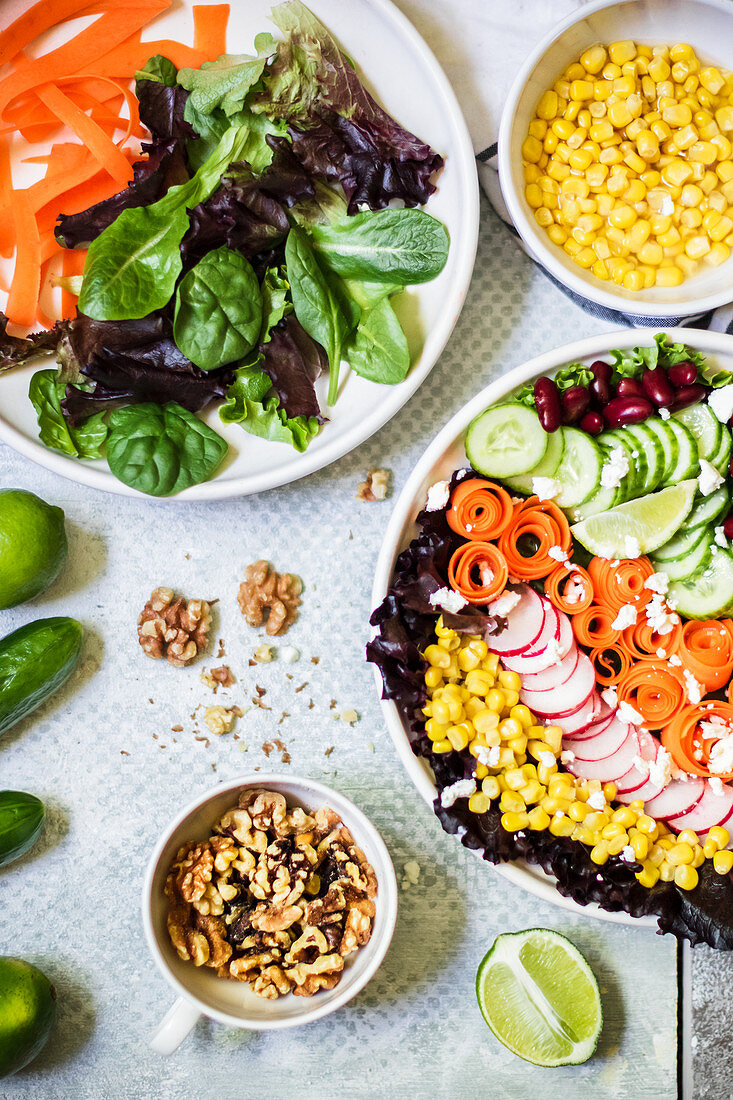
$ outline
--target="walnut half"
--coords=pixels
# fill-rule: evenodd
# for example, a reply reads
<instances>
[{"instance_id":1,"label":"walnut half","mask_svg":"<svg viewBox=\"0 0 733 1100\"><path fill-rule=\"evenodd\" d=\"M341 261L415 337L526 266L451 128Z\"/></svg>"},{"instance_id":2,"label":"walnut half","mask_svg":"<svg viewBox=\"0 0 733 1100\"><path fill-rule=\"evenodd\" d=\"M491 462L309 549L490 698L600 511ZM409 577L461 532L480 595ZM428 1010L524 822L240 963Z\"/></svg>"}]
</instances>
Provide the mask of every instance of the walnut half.
<instances>
[{"instance_id":1,"label":"walnut half","mask_svg":"<svg viewBox=\"0 0 733 1100\"><path fill-rule=\"evenodd\" d=\"M183 597L176 598L172 589L158 586L152 593L138 619L138 636L140 645L147 656L156 659L166 658L174 667L182 667L189 663L206 647L211 620L210 603L200 599L187 600Z\"/></svg>"},{"instance_id":2,"label":"walnut half","mask_svg":"<svg viewBox=\"0 0 733 1100\"><path fill-rule=\"evenodd\" d=\"M259 560L246 567L244 580L240 586L237 599L241 610L248 624L254 628L262 625L267 614L266 634L273 636L286 632L297 616L297 608L301 602L302 583L298 577L288 573L278 574L265 560Z\"/></svg>"}]
</instances>

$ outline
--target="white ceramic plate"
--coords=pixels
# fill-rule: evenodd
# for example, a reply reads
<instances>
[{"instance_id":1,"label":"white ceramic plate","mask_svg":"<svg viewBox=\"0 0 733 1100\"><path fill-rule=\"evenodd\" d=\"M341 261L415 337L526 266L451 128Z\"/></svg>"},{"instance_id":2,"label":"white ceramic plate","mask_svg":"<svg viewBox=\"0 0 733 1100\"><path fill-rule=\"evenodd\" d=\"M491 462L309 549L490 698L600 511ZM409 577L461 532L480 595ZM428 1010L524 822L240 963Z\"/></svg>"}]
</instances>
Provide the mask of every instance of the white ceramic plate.
<instances>
[{"instance_id":1,"label":"white ceramic plate","mask_svg":"<svg viewBox=\"0 0 733 1100\"><path fill-rule=\"evenodd\" d=\"M285 444L265 442L220 421L215 407L205 418L230 443L229 455L213 480L190 488L172 499L179 501L220 499L253 493L290 482L323 467L352 450L384 425L422 384L442 352L462 307L473 270L478 234L478 186L473 150L466 126L450 84L430 50L406 18L387 0L309 0L310 6L354 58L369 89L399 122L433 146L446 160L427 210L446 224L451 236L450 254L444 271L433 282L408 289L398 306L410 338L415 363L406 381L396 386L381 386L342 371L341 395L328 424L302 455ZM79 483L125 495L141 496L114 478L104 462L82 463L45 448L38 441L35 413L26 395L33 367L25 367L0 378L0 439L32 460ZM249 52L255 33L272 28L269 0L249 0L231 5L227 42L230 52ZM171 37L190 44L194 37L189 0L151 23L144 31L144 39ZM61 41L49 34L40 53ZM327 380L318 393L324 409ZM93 20L74 20L75 30ZM34 179L17 175L22 185ZM23 3L8 4L22 11Z\"/></svg>"},{"instance_id":2,"label":"white ceramic plate","mask_svg":"<svg viewBox=\"0 0 733 1100\"><path fill-rule=\"evenodd\" d=\"M624 349L651 342L653 334L633 329L622 329L608 334L591 337L550 351L512 369L502 378L490 384L458 412L437 435L417 463L397 501L385 535L378 560L372 595L372 606L377 607L382 602L390 583L397 556L416 535L415 517L424 506L427 488L436 481L447 479L454 470L467 464L464 443L465 430L474 417L524 383L576 360L592 361L606 356L611 348ZM646 927L657 927L654 917L633 918L626 913L610 913L595 905L581 906L560 894L555 887L555 879L535 866L518 861L510 864L499 864L496 868L501 875L547 902L610 922ZM399 756L412 781L427 803L432 806L437 793L432 772L427 763L413 753L407 732L394 701L380 700L385 720ZM669 329L668 335L699 350L726 370L733 370L733 338L725 334L689 329ZM381 698L382 682L379 670L375 668L375 678Z\"/></svg>"}]
</instances>

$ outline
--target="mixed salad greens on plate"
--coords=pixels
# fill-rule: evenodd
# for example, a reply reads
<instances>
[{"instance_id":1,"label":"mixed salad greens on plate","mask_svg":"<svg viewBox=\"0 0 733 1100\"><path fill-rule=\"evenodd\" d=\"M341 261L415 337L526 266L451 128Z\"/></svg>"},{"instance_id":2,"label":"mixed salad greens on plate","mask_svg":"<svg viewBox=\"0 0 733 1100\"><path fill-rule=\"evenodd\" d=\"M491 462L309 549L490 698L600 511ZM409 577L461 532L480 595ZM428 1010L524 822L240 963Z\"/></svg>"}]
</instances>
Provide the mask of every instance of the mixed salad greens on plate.
<instances>
[{"instance_id":1,"label":"mixed salad greens on plate","mask_svg":"<svg viewBox=\"0 0 733 1100\"><path fill-rule=\"evenodd\" d=\"M253 55L225 55L194 70L156 54L135 76L140 120L150 133L130 186L84 211L59 217L55 236L67 248L88 248L83 274L60 280L66 291L78 294L78 316L26 339L6 335L0 346L0 370L22 363L43 348L55 348L59 368L35 373L30 389L43 444L84 460L106 457L113 474L127 485L154 495L169 495L211 477L226 455L227 443L195 414L218 399L221 419L259 437L305 449L327 419L314 386L320 376L328 374L328 407L337 402L343 364L374 383L397 384L410 372L410 350L392 301L405 287L435 278L446 263L450 241L444 225L420 208L436 188L432 177L444 164L440 155L390 117L374 100L326 27L298 0L290 0L271 11L282 38L258 34Z\"/></svg>"},{"instance_id":2,"label":"mixed salad greens on plate","mask_svg":"<svg viewBox=\"0 0 733 1100\"><path fill-rule=\"evenodd\" d=\"M418 534L398 557L387 596L371 617L376 633L366 652L382 673L385 698L395 701L415 753L431 763L437 788L435 811L444 827L492 863L523 858L556 876L558 891L583 905L594 901L607 910L657 916L660 930L726 950L733 948L733 507L731 474L733 378L692 349L658 334L652 346L610 352L609 360L571 364L524 387L475 417L464 436L468 465L430 488L417 520Z\"/></svg>"}]
</instances>

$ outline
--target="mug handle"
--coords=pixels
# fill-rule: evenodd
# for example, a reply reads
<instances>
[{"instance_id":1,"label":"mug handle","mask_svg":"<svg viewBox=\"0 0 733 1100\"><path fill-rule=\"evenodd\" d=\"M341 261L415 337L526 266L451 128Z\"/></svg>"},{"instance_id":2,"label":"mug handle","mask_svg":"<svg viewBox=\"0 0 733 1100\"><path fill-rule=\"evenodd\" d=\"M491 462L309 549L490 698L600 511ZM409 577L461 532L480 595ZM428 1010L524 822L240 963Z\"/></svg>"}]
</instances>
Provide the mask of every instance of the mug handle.
<instances>
[{"instance_id":1,"label":"mug handle","mask_svg":"<svg viewBox=\"0 0 733 1100\"><path fill-rule=\"evenodd\" d=\"M163 1018L150 1041L151 1048L158 1053L165 1056L172 1054L180 1045L191 1031L202 1014L184 998L178 998Z\"/></svg>"}]
</instances>

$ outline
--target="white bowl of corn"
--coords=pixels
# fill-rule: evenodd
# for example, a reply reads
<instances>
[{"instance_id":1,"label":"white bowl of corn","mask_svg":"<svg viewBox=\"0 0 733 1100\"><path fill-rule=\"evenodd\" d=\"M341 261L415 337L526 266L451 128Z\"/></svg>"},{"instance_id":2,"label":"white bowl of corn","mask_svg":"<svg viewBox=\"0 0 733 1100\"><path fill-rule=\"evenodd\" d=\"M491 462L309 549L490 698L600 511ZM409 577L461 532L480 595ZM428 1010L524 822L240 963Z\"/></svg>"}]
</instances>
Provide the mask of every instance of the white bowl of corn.
<instances>
[{"instance_id":1,"label":"white bowl of corn","mask_svg":"<svg viewBox=\"0 0 733 1100\"><path fill-rule=\"evenodd\" d=\"M583 297L626 314L663 319L698 314L733 300L733 53L725 46L733 41L733 5L727 0L603 0L589 4L557 26L529 57L516 79L504 108L499 137L499 174L506 205L517 229L532 255L560 282Z\"/></svg>"}]
</instances>

